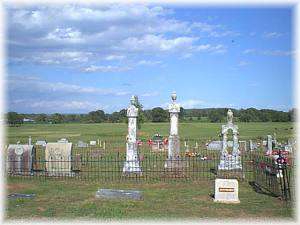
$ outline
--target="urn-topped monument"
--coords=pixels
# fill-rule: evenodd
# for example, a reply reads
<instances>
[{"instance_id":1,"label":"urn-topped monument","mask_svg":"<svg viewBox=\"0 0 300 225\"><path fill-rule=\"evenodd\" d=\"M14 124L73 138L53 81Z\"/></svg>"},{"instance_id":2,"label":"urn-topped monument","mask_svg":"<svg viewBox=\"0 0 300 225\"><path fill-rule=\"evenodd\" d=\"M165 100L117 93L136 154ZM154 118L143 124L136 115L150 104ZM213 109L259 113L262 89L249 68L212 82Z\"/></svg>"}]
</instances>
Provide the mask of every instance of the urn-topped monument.
<instances>
[{"instance_id":1,"label":"urn-topped monument","mask_svg":"<svg viewBox=\"0 0 300 225\"><path fill-rule=\"evenodd\" d=\"M180 144L178 132L178 118L180 110L180 105L177 103L176 102L177 97L176 92L173 92L171 96L172 102L169 106L170 120L170 132L168 146L168 158L171 159L177 158L179 155L180 148Z\"/></svg>"},{"instance_id":2,"label":"urn-topped monument","mask_svg":"<svg viewBox=\"0 0 300 225\"><path fill-rule=\"evenodd\" d=\"M130 104L128 108L127 107L128 127L128 132L126 146L126 160L124 164L123 171L125 173L140 173L142 172L139 161L138 152L137 141L136 137L137 131L137 126L138 108L134 105L135 103L135 98L133 95L130 100Z\"/></svg>"},{"instance_id":3,"label":"urn-topped monument","mask_svg":"<svg viewBox=\"0 0 300 225\"><path fill-rule=\"evenodd\" d=\"M172 102L169 106L170 120L170 133L168 141L168 157L165 163L165 168L173 170L173 169L177 170L178 169L180 170L187 165L186 164L183 160L180 159L180 142L178 132L178 119L180 111L180 105L176 102L177 98L176 92L173 92L171 95Z\"/></svg>"},{"instance_id":4,"label":"urn-topped monument","mask_svg":"<svg viewBox=\"0 0 300 225\"><path fill-rule=\"evenodd\" d=\"M239 133L238 130L238 126L233 123L233 112L229 109L227 113L227 123L226 125L222 125L222 149L221 153L220 162L218 166L218 170L238 170L242 169L241 159L240 155L238 137ZM233 146L232 151L230 154L228 151L228 133L231 129L233 137Z\"/></svg>"}]
</instances>

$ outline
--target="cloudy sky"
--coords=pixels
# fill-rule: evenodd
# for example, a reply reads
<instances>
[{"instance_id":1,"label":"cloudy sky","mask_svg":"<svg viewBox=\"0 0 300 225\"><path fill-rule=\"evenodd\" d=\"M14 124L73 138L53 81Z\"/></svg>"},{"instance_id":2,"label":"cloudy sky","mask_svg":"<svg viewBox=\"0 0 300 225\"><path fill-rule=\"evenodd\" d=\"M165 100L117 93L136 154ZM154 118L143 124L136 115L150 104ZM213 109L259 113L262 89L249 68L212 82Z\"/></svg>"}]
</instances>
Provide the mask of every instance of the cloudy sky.
<instances>
[{"instance_id":1,"label":"cloudy sky","mask_svg":"<svg viewBox=\"0 0 300 225\"><path fill-rule=\"evenodd\" d=\"M246 108L250 107L288 110L293 107L292 94L292 60L293 56L292 35L292 8L204 8L192 6L136 5L55 5L17 6L5 5L7 28L7 76L5 81L7 88L7 111L15 111L25 113L83 113L98 109L111 112L127 107L131 95L137 95L146 109L159 106L166 107L172 91L177 91L178 100L184 108L228 107L239 108Z\"/></svg>"}]
</instances>

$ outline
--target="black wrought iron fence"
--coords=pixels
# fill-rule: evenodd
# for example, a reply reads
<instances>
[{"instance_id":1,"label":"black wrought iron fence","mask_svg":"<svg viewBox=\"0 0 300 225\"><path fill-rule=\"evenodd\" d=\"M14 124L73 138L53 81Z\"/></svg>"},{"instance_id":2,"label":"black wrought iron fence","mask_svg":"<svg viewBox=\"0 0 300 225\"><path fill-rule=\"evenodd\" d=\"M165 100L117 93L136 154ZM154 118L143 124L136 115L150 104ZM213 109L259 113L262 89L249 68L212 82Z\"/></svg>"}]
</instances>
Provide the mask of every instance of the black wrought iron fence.
<instances>
[{"instance_id":1,"label":"black wrought iron fence","mask_svg":"<svg viewBox=\"0 0 300 225\"><path fill-rule=\"evenodd\" d=\"M45 160L44 154L37 154L31 161L22 157L16 158L7 158L6 163L6 171L9 176L17 176L25 178L52 179L50 178L89 180L100 181L116 181L157 182L161 181L165 182L170 181L190 181L213 180L218 176L218 167L220 160L220 152L216 151L200 150L193 154L182 153L179 159L173 163L167 165L167 152L150 153L149 149L145 149L140 153L138 161L141 169L141 173L129 173L123 170L126 159L125 151L117 152L103 152L101 149L93 148L81 150L76 148L68 159L52 160ZM271 158L254 152L241 153L242 170L228 171L231 177L242 174L241 180L251 181L261 188L275 196L280 196L287 200L291 199L291 184L293 180L293 163L285 164L279 164Z\"/></svg>"},{"instance_id":2,"label":"black wrought iron fence","mask_svg":"<svg viewBox=\"0 0 300 225\"><path fill-rule=\"evenodd\" d=\"M253 162L253 181L255 185L263 191L277 197L281 197L285 200L292 200L292 189L294 188L293 181L294 183L293 175L294 165L291 159L288 164L285 160L274 160L273 158L252 154Z\"/></svg>"}]
</instances>

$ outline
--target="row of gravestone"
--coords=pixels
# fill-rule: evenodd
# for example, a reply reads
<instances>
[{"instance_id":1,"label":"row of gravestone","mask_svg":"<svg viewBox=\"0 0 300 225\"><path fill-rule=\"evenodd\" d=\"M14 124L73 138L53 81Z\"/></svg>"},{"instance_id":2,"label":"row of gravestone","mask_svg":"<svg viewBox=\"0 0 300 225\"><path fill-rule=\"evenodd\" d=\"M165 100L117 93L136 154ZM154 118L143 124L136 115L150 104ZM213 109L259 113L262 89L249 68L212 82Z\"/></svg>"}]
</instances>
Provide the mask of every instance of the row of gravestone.
<instances>
[{"instance_id":1,"label":"row of gravestone","mask_svg":"<svg viewBox=\"0 0 300 225\"><path fill-rule=\"evenodd\" d=\"M71 157L72 143L66 142L54 142L52 143L47 143L46 145L45 154L46 170L49 175L54 175L57 173L62 173L62 172L66 174L71 173ZM35 154L36 149L34 145L28 144L10 144L7 149L6 169L8 173L32 173L33 167L33 161Z\"/></svg>"}]
</instances>

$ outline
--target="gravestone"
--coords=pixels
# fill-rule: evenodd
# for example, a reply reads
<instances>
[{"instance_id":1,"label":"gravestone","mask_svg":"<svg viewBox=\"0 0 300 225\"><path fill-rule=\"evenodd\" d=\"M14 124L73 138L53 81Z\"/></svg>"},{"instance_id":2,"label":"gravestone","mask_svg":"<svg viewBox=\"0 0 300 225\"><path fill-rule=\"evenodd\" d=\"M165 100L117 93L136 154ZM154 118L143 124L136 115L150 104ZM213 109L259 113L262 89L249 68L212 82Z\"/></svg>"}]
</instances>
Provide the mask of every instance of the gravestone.
<instances>
[{"instance_id":1,"label":"gravestone","mask_svg":"<svg viewBox=\"0 0 300 225\"><path fill-rule=\"evenodd\" d=\"M73 175L71 171L71 161L72 143L61 143L55 142L57 143L47 143L45 152L46 168L47 174L51 176L60 176L62 175L69 176Z\"/></svg>"},{"instance_id":2,"label":"gravestone","mask_svg":"<svg viewBox=\"0 0 300 225\"><path fill-rule=\"evenodd\" d=\"M77 146L77 147L82 148L87 148L88 146L88 144L80 140L79 139Z\"/></svg>"},{"instance_id":3,"label":"gravestone","mask_svg":"<svg viewBox=\"0 0 300 225\"><path fill-rule=\"evenodd\" d=\"M239 149L241 153L243 153L247 152L247 142L245 141L239 141Z\"/></svg>"},{"instance_id":4,"label":"gravestone","mask_svg":"<svg viewBox=\"0 0 300 225\"><path fill-rule=\"evenodd\" d=\"M180 141L178 133L178 120L180 109L180 105L176 102L177 96L175 91L171 95L172 102L169 106L170 120L170 133L168 141L168 157L165 163L165 168L173 170L173 169L177 170L181 170L183 168L187 166L185 161L181 159L180 158ZM185 141L185 146L187 146L186 142Z\"/></svg>"},{"instance_id":5,"label":"gravestone","mask_svg":"<svg viewBox=\"0 0 300 225\"><path fill-rule=\"evenodd\" d=\"M227 203L240 203L240 201L238 197L238 181L235 179L215 179L215 191L214 202Z\"/></svg>"},{"instance_id":6,"label":"gravestone","mask_svg":"<svg viewBox=\"0 0 300 225\"><path fill-rule=\"evenodd\" d=\"M132 96L131 98L129 107L127 108L128 126L128 132L126 146L126 160L124 164L123 171L123 173L128 174L134 173L135 174L142 174L142 170L141 170L139 158L138 153L138 148L136 136L137 136L137 125L138 109L135 105L136 101L135 96Z\"/></svg>"},{"instance_id":7,"label":"gravestone","mask_svg":"<svg viewBox=\"0 0 300 225\"><path fill-rule=\"evenodd\" d=\"M267 139L266 154L268 155L272 155L272 148L273 150L272 145L273 141L272 140L272 136L271 135L267 135Z\"/></svg>"},{"instance_id":8,"label":"gravestone","mask_svg":"<svg viewBox=\"0 0 300 225\"><path fill-rule=\"evenodd\" d=\"M231 110L229 109L227 113L227 119L228 121L226 125L222 125L222 140L223 138L222 145L222 150L220 160L220 162L218 166L218 170L241 170L242 168L239 146L238 137L238 126L234 124L233 123L233 114ZM229 129L230 130L232 130L233 136L233 149L231 153L228 152L228 142L227 137Z\"/></svg>"},{"instance_id":9,"label":"gravestone","mask_svg":"<svg viewBox=\"0 0 300 225\"><path fill-rule=\"evenodd\" d=\"M222 149L222 141L211 141L207 146L207 150L212 150L221 151Z\"/></svg>"},{"instance_id":10,"label":"gravestone","mask_svg":"<svg viewBox=\"0 0 300 225\"><path fill-rule=\"evenodd\" d=\"M125 199L142 200L142 198L143 200L141 191L133 190L127 190L109 189L99 189L96 193L96 198L100 198L115 199Z\"/></svg>"},{"instance_id":11,"label":"gravestone","mask_svg":"<svg viewBox=\"0 0 300 225\"><path fill-rule=\"evenodd\" d=\"M82 162L81 158L81 154L76 154L74 158L73 159L72 171L80 171L81 169Z\"/></svg>"},{"instance_id":12,"label":"gravestone","mask_svg":"<svg viewBox=\"0 0 300 225\"><path fill-rule=\"evenodd\" d=\"M68 143L68 140L65 138L61 138L61 139L56 142L58 143Z\"/></svg>"},{"instance_id":13,"label":"gravestone","mask_svg":"<svg viewBox=\"0 0 300 225\"><path fill-rule=\"evenodd\" d=\"M253 151L257 149L258 148L257 143L252 140L249 140L249 145L250 151Z\"/></svg>"},{"instance_id":14,"label":"gravestone","mask_svg":"<svg viewBox=\"0 0 300 225\"><path fill-rule=\"evenodd\" d=\"M35 149L33 145L23 144L10 144L7 149L7 165L6 163L7 172L13 174L30 174L32 173L33 165L33 158L35 154Z\"/></svg>"},{"instance_id":15,"label":"gravestone","mask_svg":"<svg viewBox=\"0 0 300 225\"><path fill-rule=\"evenodd\" d=\"M90 146L96 146L97 144L97 142L93 140L91 141L90 142Z\"/></svg>"},{"instance_id":16,"label":"gravestone","mask_svg":"<svg viewBox=\"0 0 300 225\"><path fill-rule=\"evenodd\" d=\"M44 140L37 140L35 144L37 146L47 147L46 146L47 142Z\"/></svg>"},{"instance_id":17,"label":"gravestone","mask_svg":"<svg viewBox=\"0 0 300 225\"><path fill-rule=\"evenodd\" d=\"M92 150L90 153L91 157L98 158L96 157L101 157L103 155L103 151L101 150Z\"/></svg>"}]
</instances>

